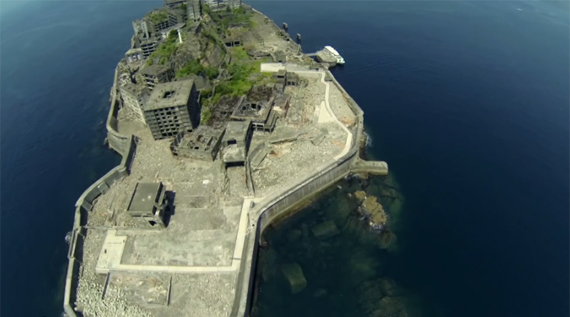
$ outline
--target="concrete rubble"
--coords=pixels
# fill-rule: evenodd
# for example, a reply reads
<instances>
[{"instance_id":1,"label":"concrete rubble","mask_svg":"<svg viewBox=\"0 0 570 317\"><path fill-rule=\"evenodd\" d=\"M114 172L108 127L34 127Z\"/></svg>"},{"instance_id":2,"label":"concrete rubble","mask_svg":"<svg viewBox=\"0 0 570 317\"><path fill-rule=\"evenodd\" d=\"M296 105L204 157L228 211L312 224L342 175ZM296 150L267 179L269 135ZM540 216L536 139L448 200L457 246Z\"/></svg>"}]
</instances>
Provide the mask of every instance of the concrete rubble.
<instances>
[{"instance_id":1,"label":"concrete rubble","mask_svg":"<svg viewBox=\"0 0 570 317\"><path fill-rule=\"evenodd\" d=\"M307 282L303 274L303 272L299 264L295 263L282 264L282 271L288 282L291 288L291 293L295 294L300 292L307 287Z\"/></svg>"}]
</instances>

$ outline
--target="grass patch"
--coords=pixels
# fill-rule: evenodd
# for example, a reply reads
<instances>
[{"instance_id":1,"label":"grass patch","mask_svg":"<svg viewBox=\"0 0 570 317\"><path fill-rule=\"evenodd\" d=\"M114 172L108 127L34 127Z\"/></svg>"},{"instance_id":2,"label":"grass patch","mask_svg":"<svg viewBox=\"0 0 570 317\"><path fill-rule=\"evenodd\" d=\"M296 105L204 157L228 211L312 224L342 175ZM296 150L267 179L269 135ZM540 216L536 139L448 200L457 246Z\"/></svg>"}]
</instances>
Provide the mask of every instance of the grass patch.
<instances>
[{"instance_id":1,"label":"grass patch","mask_svg":"<svg viewBox=\"0 0 570 317\"><path fill-rule=\"evenodd\" d=\"M217 67L203 66L198 59L190 61L182 68L176 72L176 78L185 77L191 75L203 75L210 79L215 79L219 73Z\"/></svg>"},{"instance_id":2,"label":"grass patch","mask_svg":"<svg viewBox=\"0 0 570 317\"><path fill-rule=\"evenodd\" d=\"M250 58L249 56L243 47L231 47L233 48L229 48L229 50L233 60L242 61L249 60Z\"/></svg>"},{"instance_id":3,"label":"grass patch","mask_svg":"<svg viewBox=\"0 0 570 317\"><path fill-rule=\"evenodd\" d=\"M162 10L160 11L152 12L149 16L150 20L155 24L157 24L165 21L168 19L168 15L166 11L162 11Z\"/></svg>"},{"instance_id":4,"label":"grass patch","mask_svg":"<svg viewBox=\"0 0 570 317\"><path fill-rule=\"evenodd\" d=\"M210 121L211 117L212 114L209 106L207 105L203 105L202 108L201 115L201 119L200 124L206 124Z\"/></svg>"},{"instance_id":5,"label":"grass patch","mask_svg":"<svg viewBox=\"0 0 570 317\"><path fill-rule=\"evenodd\" d=\"M176 30L172 30L169 34L165 41L158 46L157 50L150 55L147 63L150 67L157 59L159 64L165 64L176 52L178 48L177 42L178 34Z\"/></svg>"},{"instance_id":6,"label":"grass patch","mask_svg":"<svg viewBox=\"0 0 570 317\"><path fill-rule=\"evenodd\" d=\"M212 13L210 10L208 13L214 22L218 25L221 30L225 32L230 26L239 25L250 27L253 25L251 18L253 15L249 13L242 7L237 8L232 10L228 7L224 13L224 11L220 11Z\"/></svg>"}]
</instances>

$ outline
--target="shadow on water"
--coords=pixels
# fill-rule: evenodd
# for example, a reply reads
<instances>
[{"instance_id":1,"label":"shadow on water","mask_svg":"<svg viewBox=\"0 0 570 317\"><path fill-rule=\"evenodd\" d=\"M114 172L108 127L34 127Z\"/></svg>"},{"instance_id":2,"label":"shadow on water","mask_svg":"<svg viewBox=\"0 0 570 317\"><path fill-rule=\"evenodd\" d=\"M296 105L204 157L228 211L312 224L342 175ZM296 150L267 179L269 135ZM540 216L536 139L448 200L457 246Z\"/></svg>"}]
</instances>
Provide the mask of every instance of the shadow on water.
<instances>
[{"instance_id":1,"label":"shadow on water","mask_svg":"<svg viewBox=\"0 0 570 317\"><path fill-rule=\"evenodd\" d=\"M397 238L400 214L403 206L403 198L394 180L389 177L349 177L339 183L311 205L283 222L275 224L264 233L265 246L260 250L256 272L256 282L252 317L277 316L375 316L379 317L398 316L422 316L422 306L414 294L390 274L390 259L399 253ZM387 216L387 224L373 229L374 220L378 213ZM372 215L365 212L375 210Z\"/></svg>"}]
</instances>

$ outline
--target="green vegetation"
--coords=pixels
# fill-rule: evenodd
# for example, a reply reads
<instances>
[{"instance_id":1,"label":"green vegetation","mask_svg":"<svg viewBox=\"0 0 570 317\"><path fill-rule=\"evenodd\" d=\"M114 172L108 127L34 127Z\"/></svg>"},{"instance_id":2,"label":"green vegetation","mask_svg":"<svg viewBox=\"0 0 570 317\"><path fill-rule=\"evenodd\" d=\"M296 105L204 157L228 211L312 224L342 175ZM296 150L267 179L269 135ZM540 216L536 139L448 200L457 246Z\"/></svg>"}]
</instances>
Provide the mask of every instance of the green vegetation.
<instances>
[{"instance_id":1,"label":"green vegetation","mask_svg":"<svg viewBox=\"0 0 570 317\"><path fill-rule=\"evenodd\" d=\"M157 24L167 20L168 19L168 15L166 11L162 11L161 9L161 11L157 11L150 13L149 17L151 21L155 24Z\"/></svg>"},{"instance_id":2,"label":"green vegetation","mask_svg":"<svg viewBox=\"0 0 570 317\"><path fill-rule=\"evenodd\" d=\"M244 61L249 60L249 56L243 47L231 47L233 48L229 48L230 53L232 57L232 60L236 61Z\"/></svg>"},{"instance_id":3,"label":"green vegetation","mask_svg":"<svg viewBox=\"0 0 570 317\"><path fill-rule=\"evenodd\" d=\"M211 15L211 10L209 6L209 5L204 3L202 6L203 13L206 14Z\"/></svg>"},{"instance_id":4,"label":"green vegetation","mask_svg":"<svg viewBox=\"0 0 570 317\"><path fill-rule=\"evenodd\" d=\"M187 11L187 7L186 3L184 3L180 5L180 8L181 10L186 12Z\"/></svg>"},{"instance_id":5,"label":"green vegetation","mask_svg":"<svg viewBox=\"0 0 570 317\"><path fill-rule=\"evenodd\" d=\"M246 12L244 8L240 7L232 10L228 7L225 12L219 12L211 13L211 10L207 13L212 17L212 19L218 26L222 31L227 31L230 26L235 25L240 25L248 27L252 26L252 22L251 20L252 14ZM206 10L203 11L206 12Z\"/></svg>"},{"instance_id":6,"label":"green vegetation","mask_svg":"<svg viewBox=\"0 0 570 317\"><path fill-rule=\"evenodd\" d=\"M203 105L202 108L201 115L201 119L200 124L206 124L208 123L210 119L212 114L209 106L207 105Z\"/></svg>"},{"instance_id":7,"label":"green vegetation","mask_svg":"<svg viewBox=\"0 0 570 317\"><path fill-rule=\"evenodd\" d=\"M178 34L176 30L172 30L167 37L164 42L159 45L156 51L151 54L147 62L148 65L152 65L157 59L159 64L165 64L176 52L178 48L177 42Z\"/></svg>"},{"instance_id":8,"label":"green vegetation","mask_svg":"<svg viewBox=\"0 0 570 317\"><path fill-rule=\"evenodd\" d=\"M219 73L216 67L207 66L203 66L197 58L188 62L184 67L177 71L176 76L178 78L187 76L192 75L203 75L210 79L215 79Z\"/></svg>"}]
</instances>

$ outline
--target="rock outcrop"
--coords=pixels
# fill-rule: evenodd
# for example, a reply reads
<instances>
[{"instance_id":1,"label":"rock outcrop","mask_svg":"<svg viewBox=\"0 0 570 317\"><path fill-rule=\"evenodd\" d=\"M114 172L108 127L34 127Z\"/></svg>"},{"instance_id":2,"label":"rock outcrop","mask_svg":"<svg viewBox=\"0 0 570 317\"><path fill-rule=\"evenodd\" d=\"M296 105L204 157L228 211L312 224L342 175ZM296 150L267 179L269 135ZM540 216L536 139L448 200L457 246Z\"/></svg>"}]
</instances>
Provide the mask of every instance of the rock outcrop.
<instances>
[{"instance_id":1,"label":"rock outcrop","mask_svg":"<svg viewBox=\"0 0 570 317\"><path fill-rule=\"evenodd\" d=\"M381 231L385 229L388 218L387 215L382 206L378 201L377 197L371 195L367 195L364 191L355 191L355 196L359 201L361 205L358 210L360 215L364 217L368 222L371 228Z\"/></svg>"}]
</instances>

